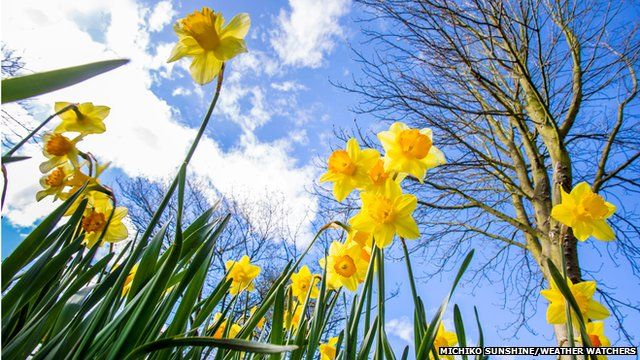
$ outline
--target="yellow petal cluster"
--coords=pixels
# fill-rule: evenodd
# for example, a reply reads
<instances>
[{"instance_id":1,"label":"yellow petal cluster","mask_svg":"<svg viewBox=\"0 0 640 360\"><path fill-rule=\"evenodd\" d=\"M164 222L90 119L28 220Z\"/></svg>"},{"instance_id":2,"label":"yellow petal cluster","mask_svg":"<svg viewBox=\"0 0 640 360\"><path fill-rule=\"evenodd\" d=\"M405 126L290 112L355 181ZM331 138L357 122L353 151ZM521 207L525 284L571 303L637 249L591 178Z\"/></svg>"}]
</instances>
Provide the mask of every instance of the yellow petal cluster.
<instances>
[{"instance_id":1,"label":"yellow petal cluster","mask_svg":"<svg viewBox=\"0 0 640 360\"><path fill-rule=\"evenodd\" d=\"M332 289L338 289L341 285L351 291L355 291L360 283L364 281L368 267L369 259L362 256L362 249L358 244L352 243L342 243L338 241L333 241L329 249L329 253L327 257L319 261L321 267L326 268L327 284L327 288Z\"/></svg>"},{"instance_id":2,"label":"yellow petal cluster","mask_svg":"<svg viewBox=\"0 0 640 360\"><path fill-rule=\"evenodd\" d=\"M110 114L110 108L106 106L102 106L94 105L90 102L77 104L73 109L62 112L59 116L62 121L55 129L55 133L74 132L82 134L99 134L107 131L103 120ZM73 104L67 102L56 102L54 108L56 113Z\"/></svg>"},{"instance_id":3,"label":"yellow petal cluster","mask_svg":"<svg viewBox=\"0 0 640 360\"><path fill-rule=\"evenodd\" d=\"M440 347L450 347L455 346L458 342L457 336L455 332L447 331L445 328L444 324L440 324L434 340L434 347L437 353ZM444 356L440 356L450 360L454 360L454 355L446 355ZM433 355L430 354L430 359L433 359Z\"/></svg>"},{"instance_id":4,"label":"yellow petal cluster","mask_svg":"<svg viewBox=\"0 0 640 360\"><path fill-rule=\"evenodd\" d=\"M554 206L551 213L552 217L559 222L571 228L575 237L580 241L584 241L591 236L603 241L610 241L615 239L614 229L605 221L615 213L616 207L612 204L604 200L604 198L592 191L590 186L585 182L581 182L572 189L570 193L561 192L562 200L560 204Z\"/></svg>"},{"instance_id":5,"label":"yellow petal cluster","mask_svg":"<svg viewBox=\"0 0 640 360\"><path fill-rule=\"evenodd\" d=\"M229 292L231 295L236 295L245 290L250 292L254 290L253 280L258 276L261 270L258 266L251 264L250 259L246 254L238 261L234 261L230 260L225 263L226 270L228 271L226 278L233 280Z\"/></svg>"},{"instance_id":6,"label":"yellow petal cluster","mask_svg":"<svg viewBox=\"0 0 640 360\"><path fill-rule=\"evenodd\" d=\"M575 284L573 284L571 280L567 279L567 284L572 294L576 301L582 316L585 321L589 319L594 320L601 320L606 318L611 314L604 306L593 299L597 286L595 281L586 281ZM547 299L550 303L547 309L546 316L548 324L564 324L567 322L566 309L566 299L555 283L552 283L551 289L547 289L541 290L541 295ZM575 323L578 319L572 309L572 318Z\"/></svg>"},{"instance_id":7,"label":"yellow petal cluster","mask_svg":"<svg viewBox=\"0 0 640 360\"><path fill-rule=\"evenodd\" d=\"M409 174L421 181L424 179L427 170L443 164L446 162L444 155L433 143L431 130L427 128L421 129L415 129L409 128L406 124L399 122L395 122L390 126L389 130L378 133L378 138L382 145L385 151L384 163L386 170Z\"/></svg>"},{"instance_id":8,"label":"yellow petal cluster","mask_svg":"<svg viewBox=\"0 0 640 360\"><path fill-rule=\"evenodd\" d=\"M239 54L247 51L244 39L248 32L251 24L249 15L245 13L238 14L226 25L221 13L217 13L205 6L201 11L195 11L174 24L174 30L179 39L171 53L168 62L176 61L184 57L191 57L190 73L195 82L202 85L211 82L220 72L223 62L227 61Z\"/></svg>"},{"instance_id":9,"label":"yellow petal cluster","mask_svg":"<svg viewBox=\"0 0 640 360\"><path fill-rule=\"evenodd\" d=\"M321 360L333 360L335 359L337 350L336 349L337 343L339 338L337 337L332 337L325 343L320 344L319 348L319 352L321 356Z\"/></svg>"},{"instance_id":10,"label":"yellow petal cluster","mask_svg":"<svg viewBox=\"0 0 640 360\"><path fill-rule=\"evenodd\" d=\"M416 239L420 235L418 227L412 215L417 205L417 199L414 195L408 194L403 194L399 184L391 179L387 179L383 192L361 192L362 207L359 213L350 219L349 222L354 229L360 231L371 234L376 244L380 249L389 246L392 242L395 235L410 239Z\"/></svg>"},{"instance_id":11,"label":"yellow petal cluster","mask_svg":"<svg viewBox=\"0 0 640 360\"><path fill-rule=\"evenodd\" d=\"M291 275L291 285L292 295L296 297L299 301L304 302L309 292L309 298L313 299L317 298L318 294L317 279L319 275L312 274L307 265L303 265L298 272ZM309 289L311 289L310 294Z\"/></svg>"},{"instance_id":12,"label":"yellow petal cluster","mask_svg":"<svg viewBox=\"0 0 640 360\"><path fill-rule=\"evenodd\" d=\"M354 189L362 189L368 184L369 176L368 172L379 158L379 154L376 150L370 149L361 149L356 139L352 138L347 141L345 149L335 150L329 157L327 162L328 170L320 178L321 182L333 182L333 194L338 201L343 201Z\"/></svg>"}]
</instances>

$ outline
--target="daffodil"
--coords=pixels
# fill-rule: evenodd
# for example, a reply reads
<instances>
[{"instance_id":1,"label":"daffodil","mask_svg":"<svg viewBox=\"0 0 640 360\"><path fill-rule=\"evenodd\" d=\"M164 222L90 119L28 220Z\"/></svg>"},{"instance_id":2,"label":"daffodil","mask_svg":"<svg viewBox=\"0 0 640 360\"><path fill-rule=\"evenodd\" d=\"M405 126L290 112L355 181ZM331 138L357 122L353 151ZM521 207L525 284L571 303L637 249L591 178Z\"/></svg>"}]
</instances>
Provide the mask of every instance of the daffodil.
<instances>
[{"instance_id":1,"label":"daffodil","mask_svg":"<svg viewBox=\"0 0 640 360\"><path fill-rule=\"evenodd\" d=\"M101 202L95 206L87 207L81 222L81 226L85 233L83 244L90 248L96 244L104 231L105 233L101 243L108 242L114 243L124 240L128 237L128 232L127 228L122 221L129 211L124 207L119 207L113 208L109 200L108 202ZM108 218L112 216L110 220Z\"/></svg>"},{"instance_id":2,"label":"daffodil","mask_svg":"<svg viewBox=\"0 0 640 360\"><path fill-rule=\"evenodd\" d=\"M328 160L328 170L320 178L320 182L333 182L333 193L336 200L341 201L345 199L354 189L361 189L368 185L369 179L368 171L375 163L379 156L378 150L370 149L361 150L359 145L356 139L352 138L347 141L346 148L334 151L330 156Z\"/></svg>"},{"instance_id":3,"label":"daffodil","mask_svg":"<svg viewBox=\"0 0 640 360\"><path fill-rule=\"evenodd\" d=\"M379 191L383 190L387 179L392 175L387 171L384 166L384 162L382 158L378 158L370 168L368 169L367 174L369 179L369 183L365 186L365 190L370 191Z\"/></svg>"},{"instance_id":4,"label":"daffodil","mask_svg":"<svg viewBox=\"0 0 640 360\"><path fill-rule=\"evenodd\" d=\"M239 261L228 260L225 264L228 273L226 278L233 280L229 291L231 295L236 295L245 290L250 292L254 290L253 280L258 276L261 270L260 267L251 264L248 256L244 255Z\"/></svg>"},{"instance_id":5,"label":"daffodil","mask_svg":"<svg viewBox=\"0 0 640 360\"><path fill-rule=\"evenodd\" d=\"M575 299L580 310L581 314L585 321L588 319L597 320L601 320L606 318L611 314L604 306L593 299L596 289L596 281L584 281L574 285L571 280L567 279L567 284L572 294ZM541 295L547 299L550 303L547 309L546 317L548 324L564 324L567 322L566 311L566 299L558 288L556 284L552 283L551 289L547 289L541 290ZM574 322L577 321L576 314L572 311L572 318Z\"/></svg>"},{"instance_id":6,"label":"daffodil","mask_svg":"<svg viewBox=\"0 0 640 360\"><path fill-rule=\"evenodd\" d=\"M46 133L43 137L43 154L48 160L42 163L39 168L42 173L46 173L58 166L68 161L75 167L79 166L77 158L78 158L78 151L75 145L84 137L81 135L76 137L72 140L58 133Z\"/></svg>"},{"instance_id":7,"label":"daffodil","mask_svg":"<svg viewBox=\"0 0 640 360\"><path fill-rule=\"evenodd\" d=\"M284 328L288 330L294 331L298 329L303 318L303 306L299 303L293 304L293 309L286 309L284 316Z\"/></svg>"},{"instance_id":8,"label":"daffodil","mask_svg":"<svg viewBox=\"0 0 640 360\"><path fill-rule=\"evenodd\" d=\"M455 346L458 342L457 336L455 332L447 331L442 323L441 323L438 329L433 345L436 349L436 353L439 353L439 348L444 347L450 347ZM440 356L450 360L454 359L454 355L444 355ZM433 357L430 353L430 358L434 358Z\"/></svg>"},{"instance_id":9,"label":"daffodil","mask_svg":"<svg viewBox=\"0 0 640 360\"><path fill-rule=\"evenodd\" d=\"M432 132L429 128L419 129L412 129L402 122L395 122L390 127L388 131L382 131L377 135L385 151L384 163L386 170L401 173L407 173L412 175L422 182L424 178L427 170L433 168L446 162L444 154L438 148L433 145L432 138Z\"/></svg>"},{"instance_id":10,"label":"daffodil","mask_svg":"<svg viewBox=\"0 0 640 360\"><path fill-rule=\"evenodd\" d=\"M242 329L240 325L232 323L226 335L228 321L225 318L220 324L212 336L212 337L217 339L226 338L235 338ZM210 331L219 320L222 315L221 313L215 313L213 323L209 328Z\"/></svg>"},{"instance_id":11,"label":"daffodil","mask_svg":"<svg viewBox=\"0 0 640 360\"><path fill-rule=\"evenodd\" d=\"M380 248L384 248L392 243L395 234L407 239L416 239L420 235L418 227L412 215L417 205L417 200L415 196L410 194L403 194L399 184L389 178L385 184L384 191L379 193L365 191L361 193L362 205L360 212L350 219L349 224L356 230L372 234L376 245Z\"/></svg>"},{"instance_id":12,"label":"daffodil","mask_svg":"<svg viewBox=\"0 0 640 360\"><path fill-rule=\"evenodd\" d=\"M196 11L181 19L174 26L174 30L180 39L173 49L168 62L172 62L185 57L192 58L190 73L195 82L202 85L210 82L219 74L223 62L227 61L239 54L247 51L244 39L249 30L251 22L248 13L237 14L225 27L223 15L215 12L205 6L201 11Z\"/></svg>"},{"instance_id":13,"label":"daffodil","mask_svg":"<svg viewBox=\"0 0 640 360\"><path fill-rule=\"evenodd\" d=\"M315 299L318 295L318 289L316 280L317 276L311 273L308 267L305 264L298 272L291 275L291 287L293 296L297 297L298 301L304 301L311 287L310 298Z\"/></svg>"},{"instance_id":14,"label":"daffodil","mask_svg":"<svg viewBox=\"0 0 640 360\"><path fill-rule=\"evenodd\" d=\"M573 188L571 192L567 194L563 189L561 192L562 200L560 204L554 206L552 210L551 215L554 219L563 224L572 228L574 236L581 241L585 241L590 235L599 240L606 241L614 240L615 236L614 231L606 221L606 219L613 215L616 210L614 205L606 201L600 195L593 193L590 186L585 182L581 182Z\"/></svg>"},{"instance_id":15,"label":"daffodil","mask_svg":"<svg viewBox=\"0 0 640 360\"><path fill-rule=\"evenodd\" d=\"M262 329L266 320L263 316L258 322L256 325L257 330L258 329ZM257 306L253 306L250 310L250 312L249 316L252 318L257 309Z\"/></svg>"},{"instance_id":16,"label":"daffodil","mask_svg":"<svg viewBox=\"0 0 640 360\"><path fill-rule=\"evenodd\" d=\"M366 274L368 265L368 261L362 257L361 248L358 244L344 244L338 241L333 241L329 249L329 253L326 259L320 259L319 263L324 269L326 266L327 286L330 289L334 289L342 285L351 291L355 291L360 283L364 281Z\"/></svg>"},{"instance_id":17,"label":"daffodil","mask_svg":"<svg viewBox=\"0 0 640 360\"><path fill-rule=\"evenodd\" d=\"M594 322L588 322L586 325L586 331L590 341L592 347L610 347L611 343L607 336L604 333L604 323L600 321L596 321ZM598 360L605 360L607 359L606 355L597 355Z\"/></svg>"},{"instance_id":18,"label":"daffodil","mask_svg":"<svg viewBox=\"0 0 640 360\"><path fill-rule=\"evenodd\" d=\"M98 134L106 131L106 127L103 120L109 115L110 108L106 106L97 106L90 102L86 102L77 105L75 109L70 109L58 115L63 121L55 128L54 132L58 133L69 132L77 132L81 134ZM72 104L67 102L56 102L54 107L57 112Z\"/></svg>"},{"instance_id":19,"label":"daffodil","mask_svg":"<svg viewBox=\"0 0 640 360\"><path fill-rule=\"evenodd\" d=\"M125 280L124 285L123 283L122 295L123 297L127 295L131 289L132 283L138 269L139 264L137 262L131 269L128 275Z\"/></svg>"},{"instance_id":20,"label":"daffodil","mask_svg":"<svg viewBox=\"0 0 640 360\"><path fill-rule=\"evenodd\" d=\"M336 348L337 342L339 338L337 337L333 337L329 339L328 340L328 341L319 345L319 351L321 356L321 360L334 360L336 356Z\"/></svg>"},{"instance_id":21,"label":"daffodil","mask_svg":"<svg viewBox=\"0 0 640 360\"><path fill-rule=\"evenodd\" d=\"M360 247L361 251L361 256L365 261L369 262L371 257L371 253L373 242L373 238L371 234L365 232L351 229L347 234L345 244L356 244Z\"/></svg>"},{"instance_id":22,"label":"daffodil","mask_svg":"<svg viewBox=\"0 0 640 360\"><path fill-rule=\"evenodd\" d=\"M51 171L50 173L44 175L40 180L40 185L44 188L36 193L36 200L40 201L47 196L53 196L55 201L60 198L64 199L66 197L65 188L69 185L68 180L73 170L68 162Z\"/></svg>"}]
</instances>

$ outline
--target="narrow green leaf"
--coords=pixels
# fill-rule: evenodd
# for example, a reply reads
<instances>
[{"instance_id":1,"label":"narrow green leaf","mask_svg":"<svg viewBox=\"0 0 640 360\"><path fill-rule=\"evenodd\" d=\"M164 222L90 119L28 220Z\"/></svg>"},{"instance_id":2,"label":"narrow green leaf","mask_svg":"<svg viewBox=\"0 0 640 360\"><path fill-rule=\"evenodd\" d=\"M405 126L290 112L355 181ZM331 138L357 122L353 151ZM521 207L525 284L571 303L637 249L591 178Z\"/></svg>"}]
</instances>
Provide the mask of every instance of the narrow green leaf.
<instances>
[{"instance_id":1,"label":"narrow green leaf","mask_svg":"<svg viewBox=\"0 0 640 360\"><path fill-rule=\"evenodd\" d=\"M67 87L88 79L121 66L129 62L129 59L119 59L91 63L83 65L44 72L7 79L2 81L2 104L25 99Z\"/></svg>"}]
</instances>

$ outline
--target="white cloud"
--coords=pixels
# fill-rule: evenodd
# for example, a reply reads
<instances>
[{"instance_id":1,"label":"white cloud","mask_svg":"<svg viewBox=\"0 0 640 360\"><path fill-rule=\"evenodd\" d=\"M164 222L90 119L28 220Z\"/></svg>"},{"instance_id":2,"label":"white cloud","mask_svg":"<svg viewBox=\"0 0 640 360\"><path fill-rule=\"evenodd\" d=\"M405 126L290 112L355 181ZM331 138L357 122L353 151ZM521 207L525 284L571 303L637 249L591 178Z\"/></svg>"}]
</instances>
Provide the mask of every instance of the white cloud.
<instances>
[{"instance_id":1,"label":"white cloud","mask_svg":"<svg viewBox=\"0 0 640 360\"><path fill-rule=\"evenodd\" d=\"M271 84L271 87L276 90L283 91L281 92L286 92L302 90L307 90L306 86L303 85L295 81L284 81L282 82L276 82Z\"/></svg>"},{"instance_id":2,"label":"white cloud","mask_svg":"<svg viewBox=\"0 0 640 360\"><path fill-rule=\"evenodd\" d=\"M410 344L412 344L414 336L413 331L413 322L406 317L399 318L395 318L388 321L385 324L387 332L400 338Z\"/></svg>"},{"instance_id":3,"label":"white cloud","mask_svg":"<svg viewBox=\"0 0 640 360\"><path fill-rule=\"evenodd\" d=\"M182 126L182 115L150 90L152 84L170 76L172 69L162 62L171 44L160 44L154 47L149 38L149 29L169 20L152 18L154 12L132 0L92 1L90 11L105 13L104 24L94 24L106 29L103 38L97 40L75 22L66 1L25 1L3 4L2 24L3 38L10 48L24 50L24 59L31 70L37 71L68 66L115 57L131 58L131 64L72 87L41 96L32 101L39 113L22 114L39 120L52 111L54 101L92 102L111 107L111 113L105 122L108 130L105 134L88 136L80 145L81 149L89 151L103 161L110 161L130 177L141 176L156 181L163 181L174 175L196 133L196 129ZM221 193L242 193L248 201L270 199L269 194L282 194L284 201L280 205L286 208L286 224L292 226L312 219L317 207L316 200L305 190L316 178L314 167L300 165L291 157L289 140L264 143L252 136L251 131L270 120L271 114L267 108L264 90L259 87L246 87L230 75L217 111L242 125L245 133L232 150L224 151L210 138L204 137L189 169L193 174L211 183ZM33 202L38 186L37 164L43 160L36 145L24 150L33 160L12 164L9 170L11 175L5 211L7 220L26 227L49 211L50 204ZM207 109L189 109L189 119L199 119ZM239 101L244 97L248 99L248 107ZM177 95L184 91L178 88L172 91ZM260 64L252 64L258 70ZM203 93L210 94L210 88Z\"/></svg>"},{"instance_id":4,"label":"white cloud","mask_svg":"<svg viewBox=\"0 0 640 360\"><path fill-rule=\"evenodd\" d=\"M149 30L156 32L162 30L166 25L170 23L173 17L177 15L177 11L173 7L171 1L165 0L157 3L149 17L148 24Z\"/></svg>"},{"instance_id":5,"label":"white cloud","mask_svg":"<svg viewBox=\"0 0 640 360\"><path fill-rule=\"evenodd\" d=\"M186 96L191 95L192 91L183 87L178 87L174 89L172 93L172 96Z\"/></svg>"},{"instance_id":6,"label":"white cloud","mask_svg":"<svg viewBox=\"0 0 640 360\"><path fill-rule=\"evenodd\" d=\"M295 66L316 68L322 65L324 56L333 50L337 38L343 37L344 29L339 23L340 18L348 12L350 5L350 0L328 0L324 1L310 0L289 0L290 10L281 10L277 19L278 28L271 33L271 44L285 64Z\"/></svg>"}]
</instances>

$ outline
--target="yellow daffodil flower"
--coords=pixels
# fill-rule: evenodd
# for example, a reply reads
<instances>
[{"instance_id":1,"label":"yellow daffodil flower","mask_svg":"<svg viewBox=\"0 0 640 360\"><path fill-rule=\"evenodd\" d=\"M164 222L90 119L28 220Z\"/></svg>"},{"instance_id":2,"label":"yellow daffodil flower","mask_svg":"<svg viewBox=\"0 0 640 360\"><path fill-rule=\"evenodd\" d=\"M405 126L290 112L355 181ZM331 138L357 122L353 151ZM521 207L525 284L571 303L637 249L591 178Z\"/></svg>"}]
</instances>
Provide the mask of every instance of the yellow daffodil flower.
<instances>
[{"instance_id":1,"label":"yellow daffodil flower","mask_svg":"<svg viewBox=\"0 0 640 360\"><path fill-rule=\"evenodd\" d=\"M195 82L202 85L210 82L219 74L223 62L227 61L239 54L247 51L244 39L249 30L251 23L249 15L245 13L238 14L223 28L224 19L221 13L217 13L205 6L201 11L196 11L181 19L174 26L174 30L180 39L173 49L168 62L172 62L185 57L192 57L192 62L190 68L191 75Z\"/></svg>"},{"instance_id":2,"label":"yellow daffodil flower","mask_svg":"<svg viewBox=\"0 0 640 360\"><path fill-rule=\"evenodd\" d=\"M54 132L58 133L69 132L77 132L83 134L98 134L106 131L106 127L103 120L109 115L110 108L106 106L95 106L90 102L77 104L77 109L70 109L60 114L59 116L63 121L55 128ZM72 104L67 102L56 102L54 108L57 113L59 111Z\"/></svg>"},{"instance_id":3,"label":"yellow daffodil flower","mask_svg":"<svg viewBox=\"0 0 640 360\"><path fill-rule=\"evenodd\" d=\"M326 265L327 287L330 289L335 289L341 285L351 291L355 291L360 283L364 281L366 274L368 265L368 261L362 257L362 250L360 246L356 244L344 244L334 240L330 247L328 256L324 259L320 259L319 263L324 269Z\"/></svg>"},{"instance_id":4,"label":"yellow daffodil flower","mask_svg":"<svg viewBox=\"0 0 640 360\"><path fill-rule=\"evenodd\" d=\"M77 159L78 155L78 151L76 145L83 137L82 135L78 136L72 140L58 133L47 133L42 137L43 143L43 154L48 160L42 163L39 168L42 173L46 173L58 166L68 161L76 168L80 166Z\"/></svg>"},{"instance_id":5,"label":"yellow daffodil flower","mask_svg":"<svg viewBox=\"0 0 640 360\"><path fill-rule=\"evenodd\" d=\"M212 337L217 339L226 338L235 338L241 330L243 328L239 325L234 323L233 322L230 328L228 334L225 335L227 325L228 321L227 320L223 320L214 333ZM209 326L208 330L211 330L221 317L221 313L215 313L213 323Z\"/></svg>"},{"instance_id":6,"label":"yellow daffodil flower","mask_svg":"<svg viewBox=\"0 0 640 360\"><path fill-rule=\"evenodd\" d=\"M606 219L613 215L616 210L614 205L606 201L600 195L593 193L590 186L585 182L581 182L573 188L571 192L567 194L563 189L561 193L562 197L562 204L555 205L552 210L551 215L554 219L563 224L572 228L574 236L581 241L585 241L590 235L599 240L606 241L614 240L615 236L613 229L607 224Z\"/></svg>"},{"instance_id":7,"label":"yellow daffodil flower","mask_svg":"<svg viewBox=\"0 0 640 360\"><path fill-rule=\"evenodd\" d=\"M567 278L567 283L573 296L575 299L585 321L588 319L597 320L601 320L606 318L611 314L604 306L593 299L596 289L596 281L586 281L574 284ZM564 324L567 322L566 311L566 301L560 290L558 289L556 284L552 283L551 289L547 289L541 290L541 295L547 299L550 303L547 309L546 317L548 324ZM578 320L572 310L572 318L575 323Z\"/></svg>"},{"instance_id":8,"label":"yellow daffodil flower","mask_svg":"<svg viewBox=\"0 0 640 360\"><path fill-rule=\"evenodd\" d=\"M127 295L131 289L132 283L138 269L139 264L137 262L131 269L128 275L125 280L124 285L123 283L122 295L123 297Z\"/></svg>"},{"instance_id":9,"label":"yellow daffodil flower","mask_svg":"<svg viewBox=\"0 0 640 360\"><path fill-rule=\"evenodd\" d=\"M256 326L257 329L262 329L266 320L263 316L258 322ZM250 312L249 316L252 317L256 311L257 310L257 306L253 306L250 310Z\"/></svg>"},{"instance_id":10,"label":"yellow daffodil flower","mask_svg":"<svg viewBox=\"0 0 640 360\"><path fill-rule=\"evenodd\" d=\"M250 292L254 290L253 280L258 276L261 270L260 267L251 264L248 256L244 255L239 261L234 261L230 260L225 263L225 266L228 272L226 279L232 279L232 283L229 291L231 295L236 295L245 290Z\"/></svg>"},{"instance_id":11,"label":"yellow daffodil flower","mask_svg":"<svg viewBox=\"0 0 640 360\"><path fill-rule=\"evenodd\" d=\"M403 194L399 184L389 178L385 184L385 190L381 193L361 192L362 206L360 212L350 219L349 224L356 230L372 234L375 242L379 248L383 248L391 244L396 233L400 236L407 239L416 239L420 235L418 227L412 215L417 205L417 200L415 196L410 194Z\"/></svg>"},{"instance_id":12,"label":"yellow daffodil flower","mask_svg":"<svg viewBox=\"0 0 640 360\"><path fill-rule=\"evenodd\" d=\"M312 274L309 269L305 264L298 272L291 275L291 287L293 296L297 297L298 301L305 301L308 292L311 286L310 298L315 299L318 295L318 290L316 278L316 275Z\"/></svg>"},{"instance_id":13,"label":"yellow daffodil flower","mask_svg":"<svg viewBox=\"0 0 640 360\"><path fill-rule=\"evenodd\" d=\"M337 342L339 338L337 337L332 337L325 343L319 345L319 351L321 356L321 360L334 360L336 356L336 348Z\"/></svg>"},{"instance_id":14,"label":"yellow daffodil flower","mask_svg":"<svg viewBox=\"0 0 640 360\"><path fill-rule=\"evenodd\" d=\"M73 171L69 163L65 163L51 171L50 173L44 175L40 180L40 185L44 188L36 193L36 200L39 201L50 195L54 197L54 201L60 198L65 200L66 196L65 189L69 184L68 180Z\"/></svg>"},{"instance_id":15,"label":"yellow daffodil flower","mask_svg":"<svg viewBox=\"0 0 640 360\"><path fill-rule=\"evenodd\" d=\"M345 244L350 244L354 243L358 245L361 249L361 256L365 261L369 262L371 258L371 253L373 242L373 238L371 234L365 232L351 229L347 234Z\"/></svg>"},{"instance_id":16,"label":"yellow daffodil flower","mask_svg":"<svg viewBox=\"0 0 640 360\"><path fill-rule=\"evenodd\" d=\"M442 323L441 323L439 327L433 344L437 352L440 347L450 347L455 346L458 342L457 336L455 332L447 331ZM454 355L443 355L442 357L450 360L454 360ZM434 355L430 354L430 358L432 359Z\"/></svg>"},{"instance_id":17,"label":"yellow daffodil flower","mask_svg":"<svg viewBox=\"0 0 640 360\"><path fill-rule=\"evenodd\" d=\"M610 347L611 343L607 336L604 333L604 323L600 321L594 322L588 322L586 325L586 330L592 347ZM597 355L598 360L606 360L608 356L604 355Z\"/></svg>"},{"instance_id":18,"label":"yellow daffodil flower","mask_svg":"<svg viewBox=\"0 0 640 360\"><path fill-rule=\"evenodd\" d=\"M370 149L361 150L356 139L352 138L347 141L346 148L334 151L330 156L328 160L328 170L320 178L320 182L333 182L333 193L336 200L342 201L356 188L360 189L366 187L369 181L368 171L375 163L379 156L378 150Z\"/></svg>"},{"instance_id":19,"label":"yellow daffodil flower","mask_svg":"<svg viewBox=\"0 0 640 360\"><path fill-rule=\"evenodd\" d=\"M101 244L105 242L110 242L114 243L124 240L128 237L128 231L122 220L128 214L128 209L124 207L116 207L115 210L109 202L95 207L87 208L81 222L81 228L85 231L85 235L83 243L90 248L95 245L106 226L106 231ZM109 217L113 210L113 215L109 223Z\"/></svg>"},{"instance_id":20,"label":"yellow daffodil flower","mask_svg":"<svg viewBox=\"0 0 640 360\"><path fill-rule=\"evenodd\" d=\"M294 331L298 329L303 318L303 306L299 303L293 305L293 310L289 309L285 310L284 319L284 329Z\"/></svg>"},{"instance_id":21,"label":"yellow daffodil flower","mask_svg":"<svg viewBox=\"0 0 640 360\"><path fill-rule=\"evenodd\" d=\"M377 135L385 151L384 163L386 170L401 173L407 173L412 175L422 182L424 178L427 170L433 168L446 162L444 155L440 150L433 145L432 138L432 131L427 128L418 130L409 128L406 124L399 122L395 122L390 127L388 131L382 131Z\"/></svg>"}]
</instances>

